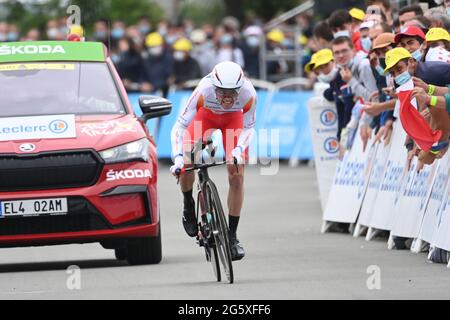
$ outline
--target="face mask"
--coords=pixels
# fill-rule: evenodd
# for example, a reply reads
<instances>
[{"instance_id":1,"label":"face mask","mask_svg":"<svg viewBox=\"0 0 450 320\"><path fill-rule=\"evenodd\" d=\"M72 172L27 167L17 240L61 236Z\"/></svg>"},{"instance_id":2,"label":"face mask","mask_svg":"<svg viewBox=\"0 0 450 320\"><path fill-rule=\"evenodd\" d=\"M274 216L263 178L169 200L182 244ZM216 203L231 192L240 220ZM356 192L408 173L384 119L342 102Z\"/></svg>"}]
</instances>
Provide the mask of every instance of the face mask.
<instances>
[{"instance_id":1,"label":"face mask","mask_svg":"<svg viewBox=\"0 0 450 320\"><path fill-rule=\"evenodd\" d=\"M395 77L395 79L394 79L397 84L397 85L401 86L409 81L412 77L408 70Z\"/></svg>"},{"instance_id":2,"label":"face mask","mask_svg":"<svg viewBox=\"0 0 450 320\"><path fill-rule=\"evenodd\" d=\"M170 46L172 46L177 40L177 36L173 35L169 36L167 36L165 40L166 40L166 43Z\"/></svg>"},{"instance_id":3,"label":"face mask","mask_svg":"<svg viewBox=\"0 0 450 320\"><path fill-rule=\"evenodd\" d=\"M18 33L14 32L10 32L7 37L9 39L7 40L13 42L18 40L19 36Z\"/></svg>"},{"instance_id":4,"label":"face mask","mask_svg":"<svg viewBox=\"0 0 450 320\"><path fill-rule=\"evenodd\" d=\"M422 45L420 48L411 54L413 58L417 61L421 61L421 60L423 56L422 49Z\"/></svg>"},{"instance_id":5,"label":"face mask","mask_svg":"<svg viewBox=\"0 0 450 320\"><path fill-rule=\"evenodd\" d=\"M347 30L343 30L345 31L340 31L334 34L334 37L335 39L339 37L346 37L350 38L350 32Z\"/></svg>"},{"instance_id":6,"label":"face mask","mask_svg":"<svg viewBox=\"0 0 450 320\"><path fill-rule=\"evenodd\" d=\"M116 28L114 29L113 29L111 33L111 37L115 39L120 39L124 37L125 33L126 32L122 29L120 28Z\"/></svg>"},{"instance_id":7,"label":"face mask","mask_svg":"<svg viewBox=\"0 0 450 320\"><path fill-rule=\"evenodd\" d=\"M259 47L260 43L259 42L259 38L254 36L251 36L246 39L246 41L247 45L252 48L254 48Z\"/></svg>"},{"instance_id":8,"label":"face mask","mask_svg":"<svg viewBox=\"0 0 450 320\"><path fill-rule=\"evenodd\" d=\"M338 72L338 69L336 68L334 68L329 74L325 75L326 74L321 74L318 76L318 80L321 82L325 83L329 83L334 80Z\"/></svg>"},{"instance_id":9,"label":"face mask","mask_svg":"<svg viewBox=\"0 0 450 320\"><path fill-rule=\"evenodd\" d=\"M180 62L184 60L185 58L185 53L181 51L175 51L173 56L175 60Z\"/></svg>"},{"instance_id":10,"label":"face mask","mask_svg":"<svg viewBox=\"0 0 450 320\"><path fill-rule=\"evenodd\" d=\"M163 52L163 48L162 46L158 46L156 47L152 47L148 49L149 54L152 56L160 56Z\"/></svg>"},{"instance_id":11,"label":"face mask","mask_svg":"<svg viewBox=\"0 0 450 320\"><path fill-rule=\"evenodd\" d=\"M47 36L49 39L53 39L57 38L58 34L59 34L59 30L55 28L52 28L47 30Z\"/></svg>"},{"instance_id":12,"label":"face mask","mask_svg":"<svg viewBox=\"0 0 450 320\"><path fill-rule=\"evenodd\" d=\"M450 16L450 7L448 7L447 10L447 15Z\"/></svg>"},{"instance_id":13,"label":"face mask","mask_svg":"<svg viewBox=\"0 0 450 320\"><path fill-rule=\"evenodd\" d=\"M165 27L161 27L158 29L158 33L162 36L164 37L167 33L167 28Z\"/></svg>"},{"instance_id":14,"label":"face mask","mask_svg":"<svg viewBox=\"0 0 450 320\"><path fill-rule=\"evenodd\" d=\"M293 48L295 46L294 42L290 39L284 39L282 43L285 48Z\"/></svg>"},{"instance_id":15,"label":"face mask","mask_svg":"<svg viewBox=\"0 0 450 320\"><path fill-rule=\"evenodd\" d=\"M226 34L222 36L220 40L220 44L223 45L227 45L232 44L233 40L233 38L230 34Z\"/></svg>"},{"instance_id":16,"label":"face mask","mask_svg":"<svg viewBox=\"0 0 450 320\"><path fill-rule=\"evenodd\" d=\"M368 37L364 38L361 39L361 44L363 48L366 52L369 52L371 50L372 46L372 40Z\"/></svg>"},{"instance_id":17,"label":"face mask","mask_svg":"<svg viewBox=\"0 0 450 320\"><path fill-rule=\"evenodd\" d=\"M143 35L147 35L150 31L151 30L150 26L146 25L140 25L139 28L140 33Z\"/></svg>"},{"instance_id":18,"label":"face mask","mask_svg":"<svg viewBox=\"0 0 450 320\"><path fill-rule=\"evenodd\" d=\"M107 33L103 31L98 31L100 32L96 32L96 36L97 40L105 40L107 37Z\"/></svg>"},{"instance_id":19,"label":"face mask","mask_svg":"<svg viewBox=\"0 0 450 320\"><path fill-rule=\"evenodd\" d=\"M384 69L381 65L377 65L375 68L377 72L380 76L385 77L385 74Z\"/></svg>"}]
</instances>

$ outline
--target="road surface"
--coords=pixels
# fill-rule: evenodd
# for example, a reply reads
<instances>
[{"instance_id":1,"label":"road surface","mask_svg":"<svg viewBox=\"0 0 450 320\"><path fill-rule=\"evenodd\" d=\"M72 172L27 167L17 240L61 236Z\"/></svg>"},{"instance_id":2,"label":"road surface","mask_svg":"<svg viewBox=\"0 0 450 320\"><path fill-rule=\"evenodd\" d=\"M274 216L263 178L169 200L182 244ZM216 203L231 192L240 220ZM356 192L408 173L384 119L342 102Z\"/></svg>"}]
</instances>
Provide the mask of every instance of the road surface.
<instances>
[{"instance_id":1,"label":"road surface","mask_svg":"<svg viewBox=\"0 0 450 320\"><path fill-rule=\"evenodd\" d=\"M36 248L0 249L0 299L166 299L171 300L204 299L205 288L212 299L235 299L268 300L289 299L450 299L450 271L445 266L428 264L425 254L415 255L409 252L388 251L385 240L366 241L341 234L320 234L321 220L321 211L314 170L308 167L295 168L281 167L279 173L273 176L262 176L258 167L247 170L245 206L239 236L247 251L247 257L241 262L234 264L236 284L214 283L211 266L205 262L203 251L195 245L194 241L186 236L180 223L181 197L174 179L169 176L167 167L161 166L159 185L162 214L163 244L164 259L160 265L132 267L114 260L114 254L97 244ZM78 265L81 269L81 290L69 290L67 284L69 277L67 266ZM227 179L223 168L216 168L211 171L211 176L217 183L224 200L227 192ZM380 290L369 290L367 284L372 266L379 270Z\"/></svg>"}]
</instances>

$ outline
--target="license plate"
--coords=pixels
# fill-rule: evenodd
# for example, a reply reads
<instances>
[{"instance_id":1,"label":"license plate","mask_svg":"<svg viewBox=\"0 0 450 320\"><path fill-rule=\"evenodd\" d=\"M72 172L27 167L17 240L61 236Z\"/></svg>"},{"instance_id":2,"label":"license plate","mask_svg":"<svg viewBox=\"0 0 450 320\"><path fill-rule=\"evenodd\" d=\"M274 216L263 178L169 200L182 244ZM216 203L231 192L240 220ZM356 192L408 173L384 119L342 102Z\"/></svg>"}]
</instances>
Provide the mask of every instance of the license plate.
<instances>
[{"instance_id":1,"label":"license plate","mask_svg":"<svg viewBox=\"0 0 450 320\"><path fill-rule=\"evenodd\" d=\"M0 218L10 217L17 216L24 216L60 214L67 214L68 212L67 198L58 198L56 199L46 199L32 200L10 201L0 201Z\"/></svg>"}]
</instances>

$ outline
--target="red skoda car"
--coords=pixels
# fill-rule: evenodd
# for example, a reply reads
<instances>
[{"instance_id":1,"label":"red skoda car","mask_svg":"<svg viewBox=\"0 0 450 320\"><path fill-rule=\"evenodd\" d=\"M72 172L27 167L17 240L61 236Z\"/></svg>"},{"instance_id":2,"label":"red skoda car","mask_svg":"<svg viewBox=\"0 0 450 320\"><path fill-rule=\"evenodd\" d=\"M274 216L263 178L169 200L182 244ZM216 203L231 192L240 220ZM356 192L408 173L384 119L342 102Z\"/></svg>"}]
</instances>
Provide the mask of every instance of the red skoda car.
<instances>
[{"instance_id":1,"label":"red skoda car","mask_svg":"<svg viewBox=\"0 0 450 320\"><path fill-rule=\"evenodd\" d=\"M162 257L159 208L157 186L157 159L156 146L145 124L150 119L166 115L172 111L170 101L154 96L142 96L139 101L144 116L139 117L134 113L122 83L104 46L100 43L78 42L28 42L1 44L0 53L0 247L16 247L99 242L107 249L114 249L118 259L127 260L131 264L155 264L160 262Z\"/></svg>"}]
</instances>

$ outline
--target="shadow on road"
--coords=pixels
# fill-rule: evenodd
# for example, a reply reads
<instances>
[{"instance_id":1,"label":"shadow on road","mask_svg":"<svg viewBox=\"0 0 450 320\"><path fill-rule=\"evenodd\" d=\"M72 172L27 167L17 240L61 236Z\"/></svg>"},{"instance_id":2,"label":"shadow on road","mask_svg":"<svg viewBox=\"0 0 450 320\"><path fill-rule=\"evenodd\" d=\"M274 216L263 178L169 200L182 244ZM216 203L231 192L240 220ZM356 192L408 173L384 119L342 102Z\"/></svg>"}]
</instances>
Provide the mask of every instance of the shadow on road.
<instances>
[{"instance_id":1,"label":"shadow on road","mask_svg":"<svg viewBox=\"0 0 450 320\"><path fill-rule=\"evenodd\" d=\"M125 267L129 266L127 262L119 261L112 259L107 259L105 260L96 260L74 261L49 262L27 263L0 264L0 273L12 273L27 272L44 271L65 270L71 266L77 266L82 269L112 268L113 267Z\"/></svg>"}]
</instances>

